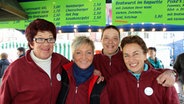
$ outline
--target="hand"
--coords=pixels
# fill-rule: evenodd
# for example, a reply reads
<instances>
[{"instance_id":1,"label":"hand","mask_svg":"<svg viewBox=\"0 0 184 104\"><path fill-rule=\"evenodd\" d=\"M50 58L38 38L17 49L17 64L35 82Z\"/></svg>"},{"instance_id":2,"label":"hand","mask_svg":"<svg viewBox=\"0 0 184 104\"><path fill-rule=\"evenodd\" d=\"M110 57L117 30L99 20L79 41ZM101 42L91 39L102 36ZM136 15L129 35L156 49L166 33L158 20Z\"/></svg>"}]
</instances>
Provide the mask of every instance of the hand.
<instances>
[{"instance_id":1,"label":"hand","mask_svg":"<svg viewBox=\"0 0 184 104\"><path fill-rule=\"evenodd\" d=\"M99 76L98 81L97 79L97 84L99 84L99 83L104 81L104 77L103 76Z\"/></svg>"},{"instance_id":2,"label":"hand","mask_svg":"<svg viewBox=\"0 0 184 104\"><path fill-rule=\"evenodd\" d=\"M97 85L98 84L102 81L104 81L104 78L99 70L95 69L94 71L94 75L100 76L99 77L97 81Z\"/></svg>"},{"instance_id":3,"label":"hand","mask_svg":"<svg viewBox=\"0 0 184 104\"><path fill-rule=\"evenodd\" d=\"M174 74L173 75L173 70L169 69L165 71L157 77L157 81L159 84L163 84L161 85L167 87L174 86L175 80L176 78Z\"/></svg>"}]
</instances>

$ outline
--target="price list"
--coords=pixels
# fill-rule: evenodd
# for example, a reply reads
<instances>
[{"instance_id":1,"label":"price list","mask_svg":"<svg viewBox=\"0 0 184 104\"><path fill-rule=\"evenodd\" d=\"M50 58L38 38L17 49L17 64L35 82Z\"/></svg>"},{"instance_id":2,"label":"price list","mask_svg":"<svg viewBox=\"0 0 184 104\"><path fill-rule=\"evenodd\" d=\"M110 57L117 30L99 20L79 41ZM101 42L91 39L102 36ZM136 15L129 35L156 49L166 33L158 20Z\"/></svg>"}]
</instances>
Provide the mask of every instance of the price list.
<instances>
[{"instance_id":1,"label":"price list","mask_svg":"<svg viewBox=\"0 0 184 104\"><path fill-rule=\"evenodd\" d=\"M28 19L26 20L10 21L5 22L4 24L0 23L1 25L2 26L6 28L10 28L25 29L28 25L29 23L38 18L45 19L52 22L57 26L60 26L61 25L60 20L61 15L61 11L60 11L62 7L61 6L57 1L37 1L33 2L22 2L20 3L21 5L24 9L28 16ZM5 24L6 22L6 26Z\"/></svg>"},{"instance_id":2,"label":"price list","mask_svg":"<svg viewBox=\"0 0 184 104\"><path fill-rule=\"evenodd\" d=\"M53 22L52 20L53 18L51 14L54 13L50 10L52 10L51 7L52 9L52 4L51 6L47 6L52 3L49 1L36 1L34 2L23 2L19 4L24 8L24 9L28 16L28 19L27 20L23 20L9 21L1 22L0 24L0 28L12 28L21 29L25 30L29 23L33 21L35 19L39 18L46 19Z\"/></svg>"},{"instance_id":3,"label":"price list","mask_svg":"<svg viewBox=\"0 0 184 104\"><path fill-rule=\"evenodd\" d=\"M168 24L172 24L183 25L184 23L184 0L127 0L113 0L112 3L112 15L113 13L112 19L112 23L115 25L133 24L132 23L138 24L143 23L151 23Z\"/></svg>"},{"instance_id":4,"label":"price list","mask_svg":"<svg viewBox=\"0 0 184 104\"><path fill-rule=\"evenodd\" d=\"M105 0L81 0L79 1L75 0L72 0L68 1L63 1L62 4L64 5L63 8L62 14L64 14L60 17L62 18L61 21L62 22L61 25L79 25L77 24L84 25L89 25L104 26L106 22L105 12L106 4Z\"/></svg>"},{"instance_id":5,"label":"price list","mask_svg":"<svg viewBox=\"0 0 184 104\"><path fill-rule=\"evenodd\" d=\"M104 26L106 22L106 13L105 15L106 1L104 0L79 0L81 1L73 0L48 0L44 1L37 1L25 2L21 2L20 4L28 15L28 19L27 20L9 21L1 22L0 25L0 29L1 27L6 28L10 28L25 29L31 21L32 22L34 19L39 18L40 18L48 20L54 23L57 27L60 26L74 25L76 24L83 25L87 25Z\"/></svg>"},{"instance_id":6,"label":"price list","mask_svg":"<svg viewBox=\"0 0 184 104\"><path fill-rule=\"evenodd\" d=\"M53 20L52 18L53 23L57 26L61 26L61 15L62 17L61 12L62 14L61 10L62 6L61 4L63 4L59 1L55 1L57 2L53 2L53 5L51 11L52 9L53 16Z\"/></svg>"},{"instance_id":7,"label":"price list","mask_svg":"<svg viewBox=\"0 0 184 104\"><path fill-rule=\"evenodd\" d=\"M102 18L101 13L102 15L101 11L102 7L101 9L101 3L94 3L93 5L94 11L94 15L93 13L94 17L94 21L98 21Z\"/></svg>"},{"instance_id":8,"label":"price list","mask_svg":"<svg viewBox=\"0 0 184 104\"><path fill-rule=\"evenodd\" d=\"M172 23L179 24L183 25L184 23L184 0L168 0L167 4L167 8L165 9L167 9L166 13L167 17L166 19L167 23L174 24Z\"/></svg>"}]
</instances>

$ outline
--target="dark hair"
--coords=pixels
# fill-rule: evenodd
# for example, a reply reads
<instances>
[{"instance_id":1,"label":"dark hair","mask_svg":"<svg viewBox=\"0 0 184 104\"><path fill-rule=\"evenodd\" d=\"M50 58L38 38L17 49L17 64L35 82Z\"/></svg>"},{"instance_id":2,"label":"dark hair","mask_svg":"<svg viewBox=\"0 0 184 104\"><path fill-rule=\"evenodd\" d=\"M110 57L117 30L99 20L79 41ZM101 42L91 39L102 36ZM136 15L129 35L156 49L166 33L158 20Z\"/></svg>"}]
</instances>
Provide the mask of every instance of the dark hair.
<instances>
[{"instance_id":1,"label":"dark hair","mask_svg":"<svg viewBox=\"0 0 184 104\"><path fill-rule=\"evenodd\" d=\"M33 39L39 30L40 31L50 31L53 35L53 36L56 41L56 28L54 24L53 23L43 19L37 19L33 21L28 25L28 26L25 31L26 36L28 43L29 48L31 49L30 44L32 44L33 40Z\"/></svg>"},{"instance_id":2,"label":"dark hair","mask_svg":"<svg viewBox=\"0 0 184 104\"><path fill-rule=\"evenodd\" d=\"M154 47L149 47L148 50L154 50L156 53L156 48Z\"/></svg>"},{"instance_id":3,"label":"dark hair","mask_svg":"<svg viewBox=\"0 0 184 104\"><path fill-rule=\"evenodd\" d=\"M21 52L23 52L24 55L25 53L25 48L23 47L18 47L17 50Z\"/></svg>"},{"instance_id":4,"label":"dark hair","mask_svg":"<svg viewBox=\"0 0 184 104\"><path fill-rule=\"evenodd\" d=\"M140 37L136 35L130 35L125 37L124 37L121 42L121 48L123 49L126 44L135 43L137 43L142 49L145 54L147 53L147 47L143 39Z\"/></svg>"},{"instance_id":5,"label":"dark hair","mask_svg":"<svg viewBox=\"0 0 184 104\"><path fill-rule=\"evenodd\" d=\"M105 30L109 29L113 29L117 31L119 35L119 39L120 37L120 33L119 29L115 26L114 25L111 25L107 26L103 29L101 37L102 38Z\"/></svg>"}]
</instances>

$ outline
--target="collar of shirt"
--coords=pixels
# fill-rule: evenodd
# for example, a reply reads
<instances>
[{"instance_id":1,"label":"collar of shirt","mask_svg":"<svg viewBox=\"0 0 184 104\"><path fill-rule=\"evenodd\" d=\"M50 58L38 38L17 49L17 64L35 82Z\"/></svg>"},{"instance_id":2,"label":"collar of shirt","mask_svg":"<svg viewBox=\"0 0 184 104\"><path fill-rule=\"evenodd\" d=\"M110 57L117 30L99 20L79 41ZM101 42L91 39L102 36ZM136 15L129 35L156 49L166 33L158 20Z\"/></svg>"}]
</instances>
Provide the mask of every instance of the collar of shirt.
<instances>
[{"instance_id":1,"label":"collar of shirt","mask_svg":"<svg viewBox=\"0 0 184 104\"><path fill-rule=\"evenodd\" d=\"M132 75L136 77L137 80L141 79L140 78L141 73L138 74L133 72L129 70L129 71ZM147 71L148 69L148 65L146 64L144 64L144 71Z\"/></svg>"}]
</instances>

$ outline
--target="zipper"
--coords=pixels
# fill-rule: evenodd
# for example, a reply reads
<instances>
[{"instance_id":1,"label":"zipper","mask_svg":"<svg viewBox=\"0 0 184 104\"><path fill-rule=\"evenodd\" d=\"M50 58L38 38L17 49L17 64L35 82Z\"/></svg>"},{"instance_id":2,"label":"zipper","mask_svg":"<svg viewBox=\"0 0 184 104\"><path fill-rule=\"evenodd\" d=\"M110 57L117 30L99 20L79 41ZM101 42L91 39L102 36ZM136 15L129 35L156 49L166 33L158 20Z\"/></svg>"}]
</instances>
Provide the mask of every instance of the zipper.
<instances>
[{"instance_id":1,"label":"zipper","mask_svg":"<svg viewBox=\"0 0 184 104\"><path fill-rule=\"evenodd\" d=\"M137 88L139 88L139 80L137 80Z\"/></svg>"},{"instance_id":2,"label":"zipper","mask_svg":"<svg viewBox=\"0 0 184 104\"><path fill-rule=\"evenodd\" d=\"M75 104L75 101L76 95L78 92L78 86L75 87L75 92L74 97L73 104Z\"/></svg>"},{"instance_id":3,"label":"zipper","mask_svg":"<svg viewBox=\"0 0 184 104\"><path fill-rule=\"evenodd\" d=\"M75 90L75 94L77 94L78 90L78 86L76 86Z\"/></svg>"},{"instance_id":4,"label":"zipper","mask_svg":"<svg viewBox=\"0 0 184 104\"><path fill-rule=\"evenodd\" d=\"M51 77L50 81L51 93L50 104L52 104L52 79Z\"/></svg>"},{"instance_id":5,"label":"zipper","mask_svg":"<svg viewBox=\"0 0 184 104\"><path fill-rule=\"evenodd\" d=\"M139 95L139 91L140 83L138 79L137 82L137 87L138 91L137 89L138 95L139 96L141 95ZM140 103L139 99L141 98L139 97L136 98L138 98L137 101L138 99L138 104Z\"/></svg>"},{"instance_id":6,"label":"zipper","mask_svg":"<svg viewBox=\"0 0 184 104\"><path fill-rule=\"evenodd\" d=\"M111 66L111 57L108 58L110 59L109 66Z\"/></svg>"}]
</instances>

